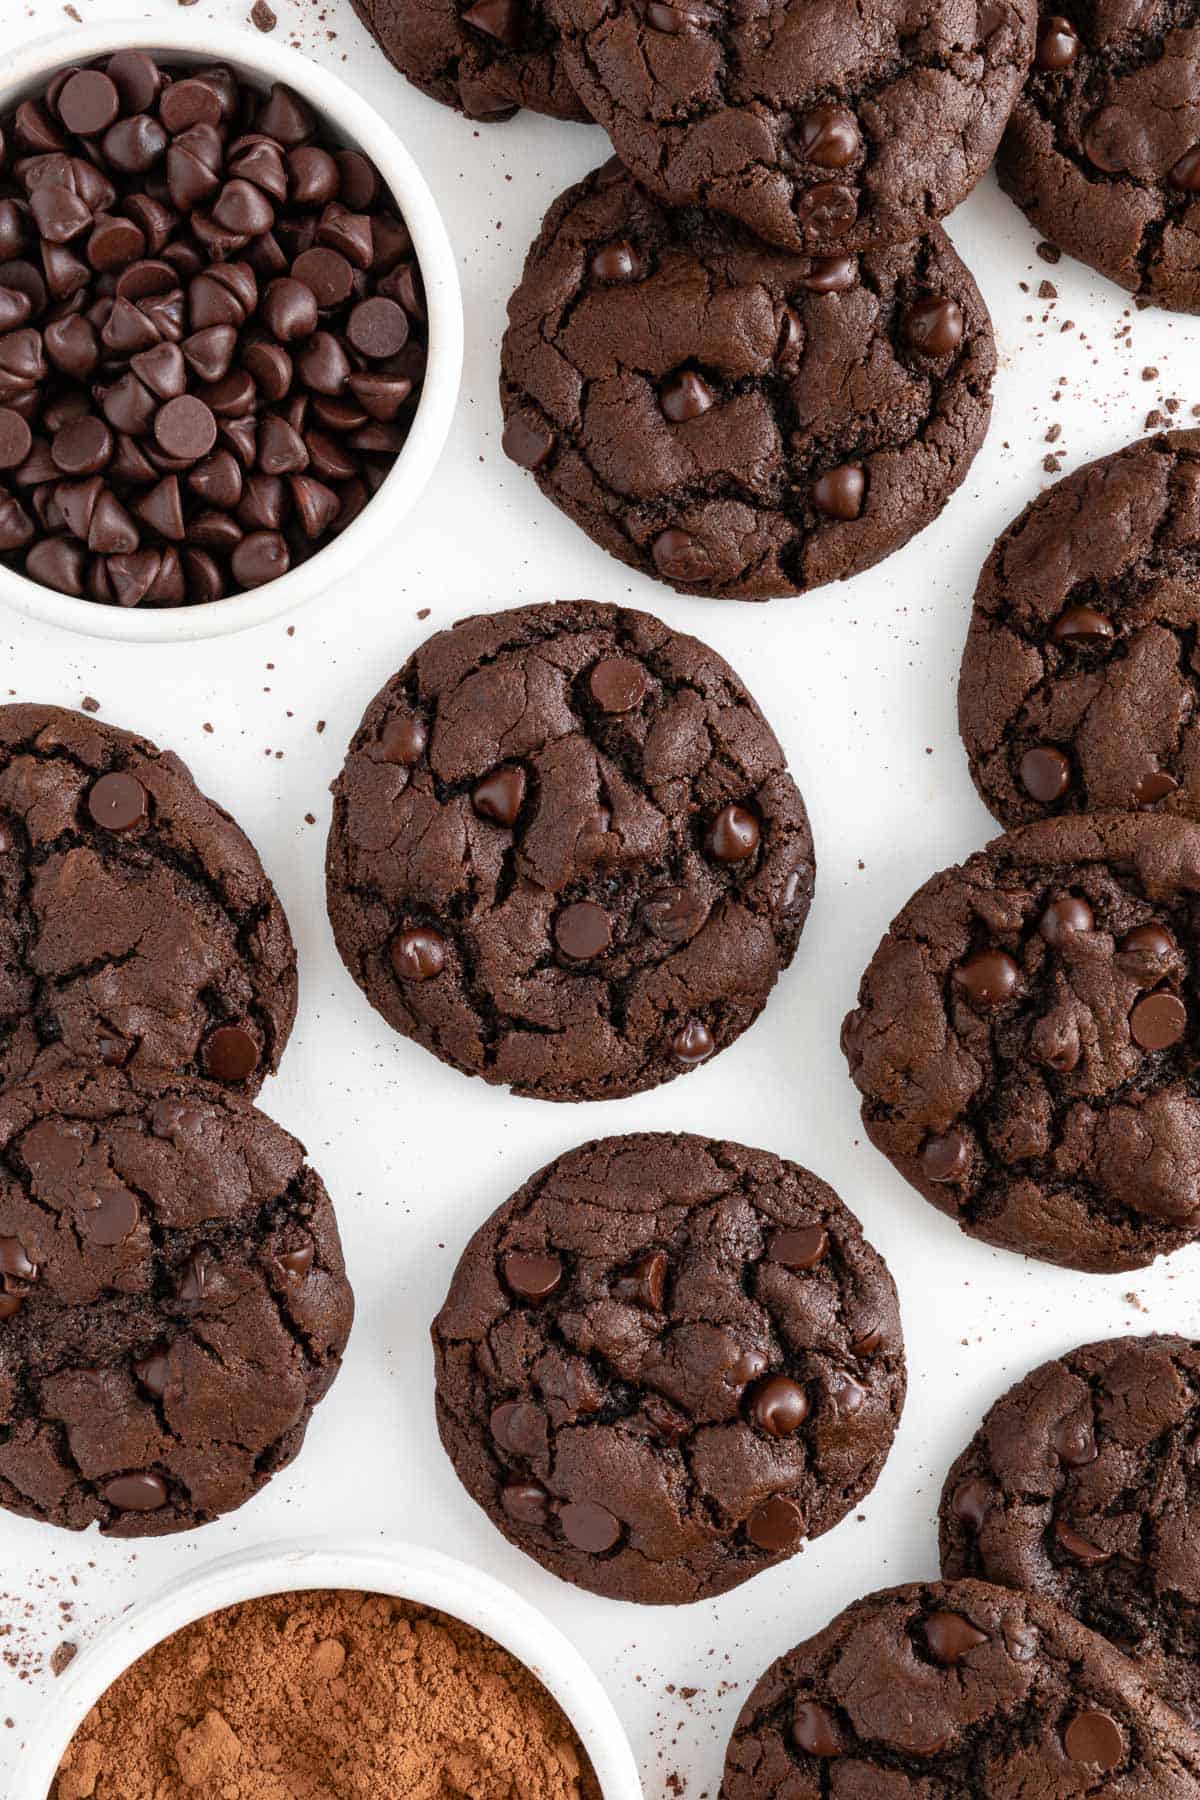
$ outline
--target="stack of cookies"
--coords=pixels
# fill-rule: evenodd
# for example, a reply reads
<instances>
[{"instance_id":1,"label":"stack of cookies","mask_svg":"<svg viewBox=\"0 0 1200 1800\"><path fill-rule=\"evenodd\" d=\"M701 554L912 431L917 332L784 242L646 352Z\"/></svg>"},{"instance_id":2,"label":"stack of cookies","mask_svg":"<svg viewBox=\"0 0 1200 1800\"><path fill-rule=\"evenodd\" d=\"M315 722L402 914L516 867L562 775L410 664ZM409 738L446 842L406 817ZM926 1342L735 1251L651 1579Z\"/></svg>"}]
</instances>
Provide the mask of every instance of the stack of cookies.
<instances>
[{"instance_id":1,"label":"stack of cookies","mask_svg":"<svg viewBox=\"0 0 1200 1800\"><path fill-rule=\"evenodd\" d=\"M938 224L970 191L990 164L1035 52L1036 0L962 0L920 9L892 0L861 8L778 0L742 10L696 0L603 7L590 0L484 0L461 11L456 1L354 0L392 58L424 91L477 119L502 120L523 104L565 119L591 117L608 131L617 156L550 207L513 300L500 364L505 450L589 536L618 559L681 592L753 600L799 593L864 570L934 520L965 475L986 431L996 354L987 308Z\"/></svg>"},{"instance_id":2,"label":"stack of cookies","mask_svg":"<svg viewBox=\"0 0 1200 1800\"><path fill-rule=\"evenodd\" d=\"M129 733L51 706L0 706L0 941L0 1505L29 1518L126 1537L193 1529L242 1504L298 1453L313 1409L337 1375L353 1311L332 1204L299 1144L250 1103L283 1054L296 1012L296 958L286 918L255 851L231 817L199 791L180 759Z\"/></svg>"}]
</instances>

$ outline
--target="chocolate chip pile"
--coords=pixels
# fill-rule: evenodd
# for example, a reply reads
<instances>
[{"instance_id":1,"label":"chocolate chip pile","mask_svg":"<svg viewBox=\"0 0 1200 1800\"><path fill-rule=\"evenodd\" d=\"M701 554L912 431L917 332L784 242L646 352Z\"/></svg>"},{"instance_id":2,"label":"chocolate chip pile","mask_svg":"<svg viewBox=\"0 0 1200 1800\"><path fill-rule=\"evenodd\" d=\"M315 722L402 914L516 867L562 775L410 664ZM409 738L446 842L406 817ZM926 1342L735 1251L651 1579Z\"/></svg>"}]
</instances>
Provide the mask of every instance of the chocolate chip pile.
<instances>
[{"instance_id":1,"label":"chocolate chip pile","mask_svg":"<svg viewBox=\"0 0 1200 1800\"><path fill-rule=\"evenodd\" d=\"M109 605L162 607L207 602L259 586L302 562L350 524L380 485L407 436L425 370L426 312L411 238L377 171L363 153L322 144L317 116L296 93L277 83L266 96L223 67L167 69L141 50L124 50L97 66L64 69L0 125L0 557L44 586Z\"/></svg>"}]
</instances>

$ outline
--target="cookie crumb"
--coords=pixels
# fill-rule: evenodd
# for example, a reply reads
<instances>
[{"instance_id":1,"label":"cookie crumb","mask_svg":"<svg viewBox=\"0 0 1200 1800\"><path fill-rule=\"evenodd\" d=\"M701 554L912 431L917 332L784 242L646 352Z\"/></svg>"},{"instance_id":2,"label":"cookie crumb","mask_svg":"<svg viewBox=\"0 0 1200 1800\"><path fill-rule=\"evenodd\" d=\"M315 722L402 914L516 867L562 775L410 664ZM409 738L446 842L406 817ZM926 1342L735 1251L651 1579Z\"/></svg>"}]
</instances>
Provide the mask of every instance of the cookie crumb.
<instances>
[{"instance_id":1,"label":"cookie crumb","mask_svg":"<svg viewBox=\"0 0 1200 1800\"><path fill-rule=\"evenodd\" d=\"M82 711L93 714L100 712L100 702L94 697L86 694L81 701Z\"/></svg>"},{"instance_id":2,"label":"cookie crumb","mask_svg":"<svg viewBox=\"0 0 1200 1800\"><path fill-rule=\"evenodd\" d=\"M1046 240L1037 245L1036 252L1040 259L1049 264L1055 265L1060 262L1062 253L1060 249Z\"/></svg>"},{"instance_id":3,"label":"cookie crumb","mask_svg":"<svg viewBox=\"0 0 1200 1800\"><path fill-rule=\"evenodd\" d=\"M64 1640L58 1644L52 1653L50 1660L51 1671L56 1678L62 1675L72 1662L77 1654L77 1647L74 1643Z\"/></svg>"},{"instance_id":4,"label":"cookie crumb","mask_svg":"<svg viewBox=\"0 0 1200 1800\"><path fill-rule=\"evenodd\" d=\"M251 21L260 32L269 33L275 29L277 22L277 15L266 0L256 0L249 15Z\"/></svg>"}]
</instances>

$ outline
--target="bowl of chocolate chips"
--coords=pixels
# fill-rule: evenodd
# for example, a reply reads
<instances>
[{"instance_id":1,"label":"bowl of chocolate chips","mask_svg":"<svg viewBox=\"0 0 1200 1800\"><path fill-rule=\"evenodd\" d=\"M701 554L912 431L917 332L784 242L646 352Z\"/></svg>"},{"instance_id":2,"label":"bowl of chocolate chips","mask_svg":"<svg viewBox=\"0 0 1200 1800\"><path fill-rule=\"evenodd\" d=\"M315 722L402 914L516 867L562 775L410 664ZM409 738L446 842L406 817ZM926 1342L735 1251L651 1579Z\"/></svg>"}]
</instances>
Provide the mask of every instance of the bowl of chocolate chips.
<instances>
[{"instance_id":1,"label":"bowl of chocolate chips","mask_svg":"<svg viewBox=\"0 0 1200 1800\"><path fill-rule=\"evenodd\" d=\"M387 123L339 80L255 33L189 26L131 21L71 32L72 62L64 65L62 33L17 55L0 102L0 599L28 615L92 635L144 641L186 640L255 626L329 590L389 535L428 482L448 432L462 371L462 311L453 254L437 206L413 159Z\"/></svg>"}]
</instances>

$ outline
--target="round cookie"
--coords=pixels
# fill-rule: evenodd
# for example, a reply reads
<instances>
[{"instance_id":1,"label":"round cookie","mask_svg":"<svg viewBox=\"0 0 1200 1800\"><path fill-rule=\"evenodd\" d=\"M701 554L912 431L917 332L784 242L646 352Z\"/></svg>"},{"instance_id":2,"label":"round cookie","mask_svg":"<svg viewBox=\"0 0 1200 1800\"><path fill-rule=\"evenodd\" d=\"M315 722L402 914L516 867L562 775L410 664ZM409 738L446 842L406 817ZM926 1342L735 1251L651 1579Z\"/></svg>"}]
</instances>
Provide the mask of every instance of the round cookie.
<instances>
[{"instance_id":1,"label":"round cookie","mask_svg":"<svg viewBox=\"0 0 1200 1800\"><path fill-rule=\"evenodd\" d=\"M987 429L995 352L990 320L975 284L939 228L900 248L868 256L815 259L772 250L709 212L665 210L611 162L560 197L547 215L510 304L501 375L505 451L602 549L681 592L753 600L800 593L869 568L931 522L963 479Z\"/></svg>"},{"instance_id":2,"label":"round cookie","mask_svg":"<svg viewBox=\"0 0 1200 1800\"><path fill-rule=\"evenodd\" d=\"M837 1194L808 1171L762 1151L688 1135L638 1134L585 1144L539 1172L477 1231L463 1254L434 1327L439 1433L462 1483L506 1537L556 1575L611 1598L663 1605L719 1595L800 1550L803 1540L828 1531L874 1486L890 1448L905 1395L905 1364L895 1287L887 1268Z\"/></svg>"},{"instance_id":3,"label":"round cookie","mask_svg":"<svg viewBox=\"0 0 1200 1800\"><path fill-rule=\"evenodd\" d=\"M19 704L0 707L0 1083L73 1063L168 1069L208 1077L251 1095L278 1065L296 1014L296 958L286 918L255 851L231 817L198 790L183 762L142 738L83 715L48 706Z\"/></svg>"},{"instance_id":4,"label":"round cookie","mask_svg":"<svg viewBox=\"0 0 1200 1800\"><path fill-rule=\"evenodd\" d=\"M1200 680L1191 649L1200 620L1200 430L1151 437L1076 471L1040 495L1000 537L981 574L961 669L958 719L973 778L986 805L1006 827L1050 815L1097 810L1153 809L1200 819Z\"/></svg>"},{"instance_id":5,"label":"round cookie","mask_svg":"<svg viewBox=\"0 0 1200 1800\"><path fill-rule=\"evenodd\" d=\"M108 1536L135 1537L193 1529L243 1504L298 1453L312 1411L337 1374L354 1311L333 1211L321 1179L305 1164L303 1146L240 1097L211 1085L151 1071L100 1069L35 1078L0 1093L0 1505L24 1516L78 1530L97 1523Z\"/></svg>"},{"instance_id":6,"label":"round cookie","mask_svg":"<svg viewBox=\"0 0 1200 1800\"><path fill-rule=\"evenodd\" d=\"M660 0L612 8L590 0L550 0L562 33L564 61L577 90L631 173L669 205L701 204L730 215L766 241L809 254L836 254L911 240L967 196L991 161L1032 55L1036 0L944 0L936 7L881 0L850 8L841 0L769 0L740 10L696 0Z\"/></svg>"},{"instance_id":7,"label":"round cookie","mask_svg":"<svg viewBox=\"0 0 1200 1800\"><path fill-rule=\"evenodd\" d=\"M1135 814L1098 814L1043 821L1021 828L926 882L895 918L862 979L857 1007L843 1022L842 1040L870 1139L923 1195L973 1237L1055 1263L1094 1272L1136 1268L1200 1235L1200 1088L1195 1063L1200 1024L1195 998L1200 952L1200 825Z\"/></svg>"},{"instance_id":8,"label":"round cookie","mask_svg":"<svg viewBox=\"0 0 1200 1800\"><path fill-rule=\"evenodd\" d=\"M1200 1590L1200 1481L1195 1460L1200 1418L1200 1346L1186 1338L1148 1335L1083 1346L1037 1368L994 1405L946 1481L940 1508L941 1569L947 1578L970 1576L1038 1593L1111 1640L1138 1663L1148 1682L1194 1725L1200 1717L1200 1627L1194 1598Z\"/></svg>"},{"instance_id":9,"label":"round cookie","mask_svg":"<svg viewBox=\"0 0 1200 1800\"><path fill-rule=\"evenodd\" d=\"M1149 7L1136 0L1078 0L1064 11L1057 0L1041 9L1033 71L1015 106L997 159L1001 184L1045 237L1143 300L1179 310L1200 312L1200 9L1195 0Z\"/></svg>"},{"instance_id":10,"label":"round cookie","mask_svg":"<svg viewBox=\"0 0 1200 1800\"><path fill-rule=\"evenodd\" d=\"M589 116L566 73L557 29L543 0L474 0L463 6L456 0L352 0L355 12L394 65L425 94L479 122L502 122L522 107L568 121L588 122Z\"/></svg>"},{"instance_id":11,"label":"round cookie","mask_svg":"<svg viewBox=\"0 0 1200 1800\"><path fill-rule=\"evenodd\" d=\"M793 954L811 902L814 868L808 817L777 740L735 674L714 651L645 614L580 600L471 618L427 641L368 707L336 786L327 860L329 913L342 958L371 1003L391 1025L463 1072L548 1100L606 1099L641 1091L697 1066L751 1025Z\"/></svg>"},{"instance_id":12,"label":"round cookie","mask_svg":"<svg viewBox=\"0 0 1200 1800\"><path fill-rule=\"evenodd\" d=\"M735 1724L719 1800L923 1800L1084 1800L1181 1800L1200 1791L1200 1739L1113 1647L1041 1598L971 1581L903 1585L852 1603L822 1631L776 1661L754 1689Z\"/></svg>"}]
</instances>

